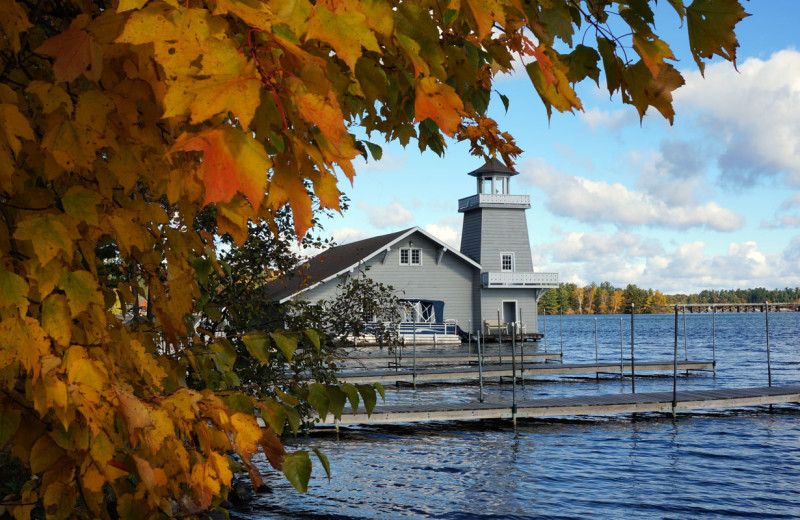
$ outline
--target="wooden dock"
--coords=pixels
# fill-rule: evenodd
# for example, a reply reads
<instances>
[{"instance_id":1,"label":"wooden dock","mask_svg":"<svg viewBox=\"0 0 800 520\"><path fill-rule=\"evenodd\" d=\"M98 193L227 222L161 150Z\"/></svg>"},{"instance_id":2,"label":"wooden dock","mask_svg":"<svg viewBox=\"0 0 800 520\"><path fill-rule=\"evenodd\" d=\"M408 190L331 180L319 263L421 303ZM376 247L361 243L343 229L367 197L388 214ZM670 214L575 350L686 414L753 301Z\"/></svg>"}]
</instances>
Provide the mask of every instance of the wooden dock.
<instances>
[{"instance_id":1,"label":"wooden dock","mask_svg":"<svg viewBox=\"0 0 800 520\"><path fill-rule=\"evenodd\" d=\"M415 372L407 368L392 370L375 370L352 372L343 372L336 375L339 382L357 383L426 382L478 379L480 375L479 367L471 366L459 366L461 367L419 368ZM516 368L517 378L529 378L546 375L581 374L614 373L619 375L621 368L620 363L574 364L550 364L536 363L523 365L518 362ZM500 365L490 365L482 367L482 375L484 379L490 378L513 377L513 366L509 363ZM635 372L673 371L673 361L661 361L635 362ZM713 369L713 363L709 361L678 361L678 371ZM627 362L622 364L623 373L631 373L631 364Z\"/></svg>"},{"instance_id":2,"label":"wooden dock","mask_svg":"<svg viewBox=\"0 0 800 520\"><path fill-rule=\"evenodd\" d=\"M569 397L541 399L517 402L516 418L537 418L645 413L673 413L673 392L663 392ZM338 422L330 414L318 425L334 425L377 424L498 419L514 419L511 403L467 403L391 406L377 406L369 417L363 412L352 414L347 408ZM791 403L800 404L800 385L793 386L680 391L675 394L676 402L674 412L681 411L733 408Z\"/></svg>"},{"instance_id":3,"label":"wooden dock","mask_svg":"<svg viewBox=\"0 0 800 520\"><path fill-rule=\"evenodd\" d=\"M413 362L413 357L406 348L402 356L376 355L355 355L344 358L344 364L381 364L389 366L398 363L405 366L411 366ZM417 364L456 363L478 363L478 354L440 353L436 354L426 353L416 355ZM524 355L524 363L530 363L552 361L561 361L561 353L529 353ZM491 352L483 355L483 364L509 362L511 359L511 352L500 353L496 352ZM518 362L522 361L522 356L518 351L516 354Z\"/></svg>"}]
</instances>

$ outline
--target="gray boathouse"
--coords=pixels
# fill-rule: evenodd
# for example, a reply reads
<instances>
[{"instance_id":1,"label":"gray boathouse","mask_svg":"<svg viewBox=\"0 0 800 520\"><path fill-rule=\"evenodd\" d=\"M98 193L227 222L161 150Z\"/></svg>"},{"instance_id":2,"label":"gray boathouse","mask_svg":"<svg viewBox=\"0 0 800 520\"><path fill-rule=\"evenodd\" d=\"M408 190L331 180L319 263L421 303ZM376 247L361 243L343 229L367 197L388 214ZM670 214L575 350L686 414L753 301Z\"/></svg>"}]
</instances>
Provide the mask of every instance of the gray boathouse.
<instances>
[{"instance_id":1,"label":"gray boathouse","mask_svg":"<svg viewBox=\"0 0 800 520\"><path fill-rule=\"evenodd\" d=\"M280 304L300 298L313 302L333 297L340 283L353 276L368 276L374 280L392 286L414 311L407 319L431 325L451 325L442 329L463 334L470 326L473 333L480 326L484 334L497 335L500 330L505 335L514 321L520 334L533 339L538 337L538 299L549 289L558 287L558 274L534 272L525 212L530 206L530 196L511 193L511 178L518 174L493 158L481 167L468 174L477 180L476 194L458 200L458 211L464 214L460 252L418 227L411 228L330 248L299 267L300 275L273 282L268 295Z\"/></svg>"}]
</instances>

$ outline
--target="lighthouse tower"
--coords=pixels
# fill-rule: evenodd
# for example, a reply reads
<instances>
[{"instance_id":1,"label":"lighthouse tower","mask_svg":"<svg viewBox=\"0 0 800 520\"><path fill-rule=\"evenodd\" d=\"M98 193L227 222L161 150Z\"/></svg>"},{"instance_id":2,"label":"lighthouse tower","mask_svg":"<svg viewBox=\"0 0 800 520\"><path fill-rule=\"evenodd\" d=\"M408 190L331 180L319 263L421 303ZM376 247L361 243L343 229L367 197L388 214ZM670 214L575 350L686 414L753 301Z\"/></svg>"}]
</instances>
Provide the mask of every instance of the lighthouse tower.
<instances>
[{"instance_id":1,"label":"lighthouse tower","mask_svg":"<svg viewBox=\"0 0 800 520\"><path fill-rule=\"evenodd\" d=\"M558 273L534 273L526 216L526 210L531 208L529 195L511 194L511 178L519 174L494 158L468 174L477 180L477 193L459 200L458 210L463 214L462 238L460 252L481 265L481 270L474 284L476 295L473 313L474 323L496 320L499 311L500 321L509 324L516 321L521 332L534 333L538 330L537 314L539 298L549 289L558 287Z\"/></svg>"}]
</instances>

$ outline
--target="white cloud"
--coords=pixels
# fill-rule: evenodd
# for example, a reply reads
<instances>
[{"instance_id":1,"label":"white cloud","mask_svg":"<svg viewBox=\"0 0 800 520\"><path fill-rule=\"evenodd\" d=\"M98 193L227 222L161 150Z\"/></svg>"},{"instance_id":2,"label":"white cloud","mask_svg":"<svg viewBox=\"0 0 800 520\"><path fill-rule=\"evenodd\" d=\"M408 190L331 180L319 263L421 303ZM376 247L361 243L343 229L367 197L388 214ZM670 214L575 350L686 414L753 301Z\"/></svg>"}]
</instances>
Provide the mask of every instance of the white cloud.
<instances>
[{"instance_id":1,"label":"white cloud","mask_svg":"<svg viewBox=\"0 0 800 520\"><path fill-rule=\"evenodd\" d=\"M364 230L349 228L348 226L343 228L336 229L331 232L331 237L337 245L340 245L368 238L372 235Z\"/></svg>"},{"instance_id":2,"label":"white cloud","mask_svg":"<svg viewBox=\"0 0 800 520\"><path fill-rule=\"evenodd\" d=\"M780 206L780 210L786 210L797 207L800 208L800 191L791 197L786 199Z\"/></svg>"},{"instance_id":3,"label":"white cloud","mask_svg":"<svg viewBox=\"0 0 800 520\"><path fill-rule=\"evenodd\" d=\"M374 226L380 229L390 227L400 227L409 223L413 218L412 213L398 202L395 201L387 205L371 205L360 201L356 203L356 207L365 212L370 223Z\"/></svg>"},{"instance_id":4,"label":"white cloud","mask_svg":"<svg viewBox=\"0 0 800 520\"><path fill-rule=\"evenodd\" d=\"M406 164L408 160L408 155L383 154L382 158L378 161L371 160L357 163L355 167L357 174L376 172L382 172L386 171L391 172L395 172L402 169Z\"/></svg>"},{"instance_id":5,"label":"white cloud","mask_svg":"<svg viewBox=\"0 0 800 520\"><path fill-rule=\"evenodd\" d=\"M740 65L738 73L729 63L715 63L706 67L705 79L695 70L682 72L687 84L675 92L676 112L680 115L696 112L698 120L719 148L718 164L723 173L722 181L727 184L747 186L767 177L784 177L789 184L800 185L800 51L789 49L774 53L767 61L754 58L748 59Z\"/></svg>"},{"instance_id":6,"label":"white cloud","mask_svg":"<svg viewBox=\"0 0 800 520\"><path fill-rule=\"evenodd\" d=\"M708 193L708 189L704 182L705 176L702 155L694 144L689 142L664 140L661 143L659 152L642 153L634 151L629 152L627 156L634 170L638 172L637 187L649 194L662 200L669 205L683 206L696 204L698 200Z\"/></svg>"},{"instance_id":7,"label":"white cloud","mask_svg":"<svg viewBox=\"0 0 800 520\"><path fill-rule=\"evenodd\" d=\"M461 237L461 229L460 222L454 225L451 221L458 220L453 218L445 218L437 224L429 224L424 226L424 230L440 240L453 247L456 251L460 251Z\"/></svg>"},{"instance_id":8,"label":"white cloud","mask_svg":"<svg viewBox=\"0 0 800 520\"><path fill-rule=\"evenodd\" d=\"M576 232L568 233L562 240L542 246L542 251L551 256L555 262L580 262L595 259L609 255L624 255L630 257L645 257L663 253L663 247L654 239L644 239L639 235L622 231L611 235L604 233L594 233Z\"/></svg>"},{"instance_id":9,"label":"white cloud","mask_svg":"<svg viewBox=\"0 0 800 520\"><path fill-rule=\"evenodd\" d=\"M594 131L602 127L603 129L618 130L626 126L633 124L638 124L637 112L631 108L620 109L612 111L604 111L597 108L592 108L578 113L578 117L588 126L590 130Z\"/></svg>"},{"instance_id":10,"label":"white cloud","mask_svg":"<svg viewBox=\"0 0 800 520\"><path fill-rule=\"evenodd\" d=\"M547 197L545 204L548 209L557 215L571 217L583 222L595 224L610 223L620 226L654 226L678 229L701 227L722 231L738 230L745 220L738 214L715 203L676 205L665 199L652 194L631 190L619 183L596 181L559 172L550 166L541 158L525 160L518 169L522 174L520 178L521 183L535 186L542 190Z\"/></svg>"},{"instance_id":11,"label":"white cloud","mask_svg":"<svg viewBox=\"0 0 800 520\"><path fill-rule=\"evenodd\" d=\"M756 241L732 242L723 254L709 254L707 243L696 241L680 244L671 251L636 259L626 254L608 254L598 257L584 256L582 261L565 262L549 264L546 269L558 271L563 280L570 280L583 285L593 282L609 281L616 286L623 287L630 283L646 288L656 289L666 293L689 293L707 289L766 287L770 288L800 285L800 236L795 236L783 252L771 253L762 252ZM557 250L562 247L557 243L546 244L549 250Z\"/></svg>"},{"instance_id":12,"label":"white cloud","mask_svg":"<svg viewBox=\"0 0 800 520\"><path fill-rule=\"evenodd\" d=\"M792 227L800 227L800 215L785 215L778 217L773 222L767 221L762 221L760 224L760 228L767 229L774 229Z\"/></svg>"}]
</instances>

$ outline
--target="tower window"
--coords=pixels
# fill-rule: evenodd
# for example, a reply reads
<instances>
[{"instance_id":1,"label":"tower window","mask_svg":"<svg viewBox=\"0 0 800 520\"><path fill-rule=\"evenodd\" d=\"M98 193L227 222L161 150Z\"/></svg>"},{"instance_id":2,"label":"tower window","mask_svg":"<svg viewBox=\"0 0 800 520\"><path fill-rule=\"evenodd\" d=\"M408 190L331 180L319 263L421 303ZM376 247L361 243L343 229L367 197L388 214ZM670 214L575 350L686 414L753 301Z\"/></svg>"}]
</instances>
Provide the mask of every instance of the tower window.
<instances>
[{"instance_id":1,"label":"tower window","mask_svg":"<svg viewBox=\"0 0 800 520\"><path fill-rule=\"evenodd\" d=\"M513 253L501 253L501 271L508 272L514 272L514 257Z\"/></svg>"},{"instance_id":2,"label":"tower window","mask_svg":"<svg viewBox=\"0 0 800 520\"><path fill-rule=\"evenodd\" d=\"M400 265L421 265L421 248L400 248Z\"/></svg>"}]
</instances>

